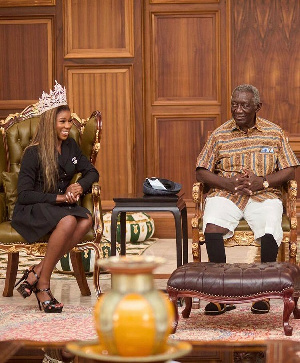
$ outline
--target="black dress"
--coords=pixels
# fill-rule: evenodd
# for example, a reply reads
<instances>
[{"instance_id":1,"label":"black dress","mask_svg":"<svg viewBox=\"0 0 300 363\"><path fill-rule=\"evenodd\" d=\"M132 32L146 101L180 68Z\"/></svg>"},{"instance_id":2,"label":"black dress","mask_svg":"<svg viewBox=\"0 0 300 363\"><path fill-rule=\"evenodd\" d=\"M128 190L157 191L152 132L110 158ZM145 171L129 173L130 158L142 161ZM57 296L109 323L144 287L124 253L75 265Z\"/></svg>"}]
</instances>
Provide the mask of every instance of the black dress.
<instances>
[{"instance_id":1,"label":"black dress","mask_svg":"<svg viewBox=\"0 0 300 363\"><path fill-rule=\"evenodd\" d=\"M89 210L76 204L70 205L66 203L57 204L56 201L57 194L64 194L74 174L81 172L82 176L78 182L83 187L83 194L89 190L93 182L99 181L99 176L98 172L83 154L74 139L69 138L62 142L61 153L58 157L59 169L59 179L57 185L57 189L55 193L44 193L44 183L39 160L37 146L29 147L25 152L22 161L18 181L18 199L14 209L11 225L24 238L30 243L34 243L42 237L54 229L60 220L67 215L71 215L86 218L88 218Z\"/></svg>"}]
</instances>

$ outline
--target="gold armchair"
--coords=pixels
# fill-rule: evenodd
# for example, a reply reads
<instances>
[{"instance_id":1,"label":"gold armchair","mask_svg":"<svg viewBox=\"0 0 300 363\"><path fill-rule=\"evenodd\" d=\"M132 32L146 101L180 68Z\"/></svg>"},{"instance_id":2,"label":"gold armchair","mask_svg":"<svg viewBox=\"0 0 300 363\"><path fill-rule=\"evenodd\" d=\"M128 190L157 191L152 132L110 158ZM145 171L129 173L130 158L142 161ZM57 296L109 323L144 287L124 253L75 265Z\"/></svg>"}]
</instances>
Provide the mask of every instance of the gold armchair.
<instances>
[{"instance_id":1,"label":"gold armchair","mask_svg":"<svg viewBox=\"0 0 300 363\"><path fill-rule=\"evenodd\" d=\"M24 251L29 255L44 257L49 236L45 236L33 244L28 244L11 226L10 221L17 196L17 182L21 159L24 149L28 145L34 134L39 121L35 105L30 105L20 113L9 115L5 120L1 120L0 127L2 134L0 138L0 252L8 253L6 276L3 296L12 296L17 274L19 261L19 252ZM81 198L80 203L91 211L93 218L93 228L87 233L82 242L71 251L70 256L74 273L82 295L86 296L91 294L86 278L82 262L81 251L87 249L93 249L95 253L95 261L102 256L101 243L103 231L103 224L99 183L93 183L92 191ZM84 155L94 164L100 148L102 125L101 113L96 111L86 120L80 119L76 114L72 114L74 121L70 134L79 145ZM96 295L100 295L99 276L100 270L95 262L93 279Z\"/></svg>"},{"instance_id":2,"label":"gold armchair","mask_svg":"<svg viewBox=\"0 0 300 363\"><path fill-rule=\"evenodd\" d=\"M297 182L294 180L290 180L283 188L283 197L284 213L282 218L283 238L278 255L278 261L285 261L285 247L287 243L289 247L289 262L296 263L297 247L297 222L296 209L297 187ZM200 245L204 243L205 240L202 229L202 219L203 215L206 190L205 184L199 182L193 184L192 195L195 206L195 214L191 221L192 225L192 252L194 261L201 261L201 252ZM223 241L226 247L238 246L258 246L254 239L253 233L245 220L243 218L236 229L234 235L230 238Z\"/></svg>"}]
</instances>

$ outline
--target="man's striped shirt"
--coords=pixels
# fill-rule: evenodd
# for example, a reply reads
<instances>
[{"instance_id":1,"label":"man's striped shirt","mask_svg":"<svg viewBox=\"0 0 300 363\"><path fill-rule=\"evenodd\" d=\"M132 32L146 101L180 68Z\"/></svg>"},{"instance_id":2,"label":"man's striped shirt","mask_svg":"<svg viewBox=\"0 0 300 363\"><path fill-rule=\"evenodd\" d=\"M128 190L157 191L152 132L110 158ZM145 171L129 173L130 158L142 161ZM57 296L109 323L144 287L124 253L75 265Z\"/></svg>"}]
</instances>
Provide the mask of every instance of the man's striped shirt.
<instances>
[{"instance_id":1,"label":"man's striped shirt","mask_svg":"<svg viewBox=\"0 0 300 363\"><path fill-rule=\"evenodd\" d=\"M249 129L247 133L241 130L233 119L226 122L216 129L211 135L197 158L196 168L204 168L221 176L229 178L243 172L242 169L248 169L258 176L266 176L272 173L285 168L299 165L299 161L292 150L282 130L278 125L257 116L255 126ZM240 209L244 209L250 197L245 195L242 196L233 194L228 191L216 188L212 188L209 192L208 196L220 196L228 198L236 204ZM257 201L263 201L267 199L281 198L281 193L280 189L274 188L269 188L265 190L260 190L252 194L252 198Z\"/></svg>"}]
</instances>

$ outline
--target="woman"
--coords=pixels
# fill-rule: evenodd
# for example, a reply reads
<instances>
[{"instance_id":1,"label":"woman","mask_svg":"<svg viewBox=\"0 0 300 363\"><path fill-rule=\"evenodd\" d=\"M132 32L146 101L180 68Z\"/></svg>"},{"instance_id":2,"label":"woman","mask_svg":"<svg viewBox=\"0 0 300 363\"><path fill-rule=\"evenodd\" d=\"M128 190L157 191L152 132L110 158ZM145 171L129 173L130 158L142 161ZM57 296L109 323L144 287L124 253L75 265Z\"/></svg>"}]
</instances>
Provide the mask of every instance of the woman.
<instances>
[{"instance_id":1,"label":"woman","mask_svg":"<svg viewBox=\"0 0 300 363\"><path fill-rule=\"evenodd\" d=\"M92 218L90 213L87 209L76 204L80 196L89 190L93 182L98 181L99 173L81 152L75 140L68 137L72 124L70 109L66 103L65 90L56 82L55 91L48 95L44 93L39 102L39 108L43 111L36 134L29 146L25 150L21 165L18 182L18 200L15 207L12 220L12 225L29 243L33 243L46 234L51 233L48 243L46 254L40 263L28 269L16 285L19 285L17 291L25 298L35 293L40 309L47 313L52 312L58 313L62 311L63 305L54 298L50 289L50 278L56 264L64 254L68 253L71 249L79 243L92 226ZM70 184L72 177L79 172L83 174L77 183ZM51 97L53 102L48 102Z\"/></svg>"}]
</instances>

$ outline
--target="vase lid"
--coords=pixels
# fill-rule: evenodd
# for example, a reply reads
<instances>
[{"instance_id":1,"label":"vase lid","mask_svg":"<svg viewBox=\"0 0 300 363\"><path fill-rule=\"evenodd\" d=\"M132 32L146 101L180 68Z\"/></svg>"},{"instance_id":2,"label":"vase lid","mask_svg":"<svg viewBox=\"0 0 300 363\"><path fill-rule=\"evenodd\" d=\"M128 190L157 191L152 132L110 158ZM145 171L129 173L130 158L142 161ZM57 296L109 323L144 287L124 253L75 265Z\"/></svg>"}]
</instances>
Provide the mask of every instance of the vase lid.
<instances>
[{"instance_id":1,"label":"vase lid","mask_svg":"<svg viewBox=\"0 0 300 363\"><path fill-rule=\"evenodd\" d=\"M160 265L165 262L165 258L160 257L148 256L113 256L106 259L98 259L97 264L101 267L113 273L127 273L129 274L150 272Z\"/></svg>"}]
</instances>

